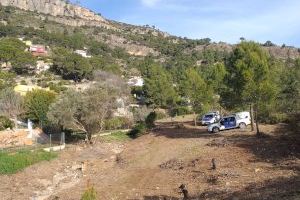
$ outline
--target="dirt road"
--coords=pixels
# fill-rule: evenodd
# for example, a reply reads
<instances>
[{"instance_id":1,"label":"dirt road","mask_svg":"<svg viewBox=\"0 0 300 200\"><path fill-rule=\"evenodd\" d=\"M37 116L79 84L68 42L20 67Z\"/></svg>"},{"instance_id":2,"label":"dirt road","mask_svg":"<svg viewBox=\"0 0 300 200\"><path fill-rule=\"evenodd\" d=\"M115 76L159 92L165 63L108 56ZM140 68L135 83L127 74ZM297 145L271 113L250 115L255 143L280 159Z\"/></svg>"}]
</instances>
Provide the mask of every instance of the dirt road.
<instances>
[{"instance_id":1,"label":"dirt road","mask_svg":"<svg viewBox=\"0 0 300 200\"><path fill-rule=\"evenodd\" d=\"M300 179L299 175L300 165L300 143L286 134L285 128L278 126L264 125L261 130L267 134L264 138L257 138L248 130L240 130L226 131L214 135L207 133L205 127L199 127L195 128L188 124L181 126L163 123L149 134L132 141L121 143L104 143L99 141L91 147L71 146L55 160L34 165L19 173L11 176L1 176L0 193L0 199L40 199L75 199L79 199L86 187L87 183L94 186L100 200L135 199L151 200L166 199L178 199L182 198L178 188L182 184L186 184L191 198L196 199L300 199ZM213 157L216 161L217 170L211 170L211 161Z\"/></svg>"}]
</instances>

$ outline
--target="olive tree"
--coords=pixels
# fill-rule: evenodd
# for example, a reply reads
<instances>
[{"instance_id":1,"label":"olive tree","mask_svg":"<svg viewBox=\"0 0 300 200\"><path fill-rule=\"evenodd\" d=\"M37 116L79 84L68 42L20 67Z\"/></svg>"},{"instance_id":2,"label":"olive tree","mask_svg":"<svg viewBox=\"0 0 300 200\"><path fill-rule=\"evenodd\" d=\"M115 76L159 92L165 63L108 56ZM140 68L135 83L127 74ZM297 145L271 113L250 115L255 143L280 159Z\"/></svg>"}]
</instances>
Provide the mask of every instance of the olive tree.
<instances>
[{"instance_id":1,"label":"olive tree","mask_svg":"<svg viewBox=\"0 0 300 200\"><path fill-rule=\"evenodd\" d=\"M115 91L109 88L97 87L96 86L81 92L70 90L60 96L56 102L52 104L48 113L48 117L51 122L62 127L86 133L86 137L90 142L93 133L96 133L102 130L104 126L104 120L112 115L113 111L116 107L116 100L118 96L116 95Z\"/></svg>"},{"instance_id":2,"label":"olive tree","mask_svg":"<svg viewBox=\"0 0 300 200\"><path fill-rule=\"evenodd\" d=\"M24 110L24 102L22 96L21 96L13 91L12 89L5 89L0 92L0 115L2 115L6 117L11 118L13 119L16 127L17 127L17 119L18 115L22 114Z\"/></svg>"}]
</instances>

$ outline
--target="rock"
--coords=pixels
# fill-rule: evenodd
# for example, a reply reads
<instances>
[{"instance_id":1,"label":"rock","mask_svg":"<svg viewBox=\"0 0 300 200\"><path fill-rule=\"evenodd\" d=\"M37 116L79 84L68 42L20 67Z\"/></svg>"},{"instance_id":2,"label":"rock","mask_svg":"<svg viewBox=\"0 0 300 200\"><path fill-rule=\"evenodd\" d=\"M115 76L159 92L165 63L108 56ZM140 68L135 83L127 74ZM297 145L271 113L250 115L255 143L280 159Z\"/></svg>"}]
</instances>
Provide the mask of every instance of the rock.
<instances>
[{"instance_id":1,"label":"rock","mask_svg":"<svg viewBox=\"0 0 300 200\"><path fill-rule=\"evenodd\" d=\"M4 6L13 6L24 10L35 11L45 14L55 16L60 16L85 19L85 20L94 21L105 22L106 20L102 17L87 9L73 4L69 4L61 0L1 0L0 3Z\"/></svg>"},{"instance_id":2,"label":"rock","mask_svg":"<svg viewBox=\"0 0 300 200\"><path fill-rule=\"evenodd\" d=\"M257 168L255 169L255 173L257 173L261 171L261 169Z\"/></svg>"}]
</instances>

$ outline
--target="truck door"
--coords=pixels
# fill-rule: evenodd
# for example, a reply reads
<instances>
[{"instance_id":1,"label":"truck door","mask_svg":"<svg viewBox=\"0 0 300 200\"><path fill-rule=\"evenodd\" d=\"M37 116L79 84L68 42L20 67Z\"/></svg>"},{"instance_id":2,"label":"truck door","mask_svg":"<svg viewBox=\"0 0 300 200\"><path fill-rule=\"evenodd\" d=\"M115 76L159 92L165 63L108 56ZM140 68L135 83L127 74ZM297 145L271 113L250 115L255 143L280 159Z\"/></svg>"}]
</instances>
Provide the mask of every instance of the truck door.
<instances>
[{"instance_id":1,"label":"truck door","mask_svg":"<svg viewBox=\"0 0 300 200\"><path fill-rule=\"evenodd\" d=\"M230 116L229 121L228 125L229 123L228 128L235 128L236 126L236 118L235 117L231 117Z\"/></svg>"}]
</instances>

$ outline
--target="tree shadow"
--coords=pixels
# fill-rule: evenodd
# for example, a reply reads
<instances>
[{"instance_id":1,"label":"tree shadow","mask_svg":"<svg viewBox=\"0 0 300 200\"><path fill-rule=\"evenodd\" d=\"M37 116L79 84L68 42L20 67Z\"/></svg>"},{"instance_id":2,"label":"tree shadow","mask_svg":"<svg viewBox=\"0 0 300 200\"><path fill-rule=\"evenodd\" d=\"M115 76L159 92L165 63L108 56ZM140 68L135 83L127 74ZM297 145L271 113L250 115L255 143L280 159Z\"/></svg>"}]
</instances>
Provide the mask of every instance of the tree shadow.
<instances>
[{"instance_id":1,"label":"tree shadow","mask_svg":"<svg viewBox=\"0 0 300 200\"><path fill-rule=\"evenodd\" d=\"M215 134L209 133L206 126L200 127L199 126L195 127L193 126L192 122L190 123L175 123L169 122L171 123L159 123L157 127L156 128L152 130L152 134L156 136L162 136L173 139L178 138L213 138L222 137L222 135L220 134Z\"/></svg>"},{"instance_id":2,"label":"tree shadow","mask_svg":"<svg viewBox=\"0 0 300 200\"><path fill-rule=\"evenodd\" d=\"M263 137L257 137L254 132L254 135L244 134L237 134L225 136L228 142L235 146L246 149L250 152L254 154L258 161L262 161L266 162L277 163L280 161L291 158L300 158L300 138L295 136L294 134L286 134L287 130L285 125L281 125L276 128L272 133L263 133Z\"/></svg>"},{"instance_id":3,"label":"tree shadow","mask_svg":"<svg viewBox=\"0 0 300 200\"><path fill-rule=\"evenodd\" d=\"M258 200L265 199L280 200L284 199L286 200L291 199L295 200L300 198L300 175L288 178L283 178L281 177L274 180L268 180L261 183L255 183L251 184L239 191L231 192L211 190L204 192L194 199L216 199L233 200L231 199Z\"/></svg>"},{"instance_id":4,"label":"tree shadow","mask_svg":"<svg viewBox=\"0 0 300 200\"><path fill-rule=\"evenodd\" d=\"M170 196L160 195L158 196L144 196L143 199L146 200L179 200L179 198Z\"/></svg>"}]
</instances>

